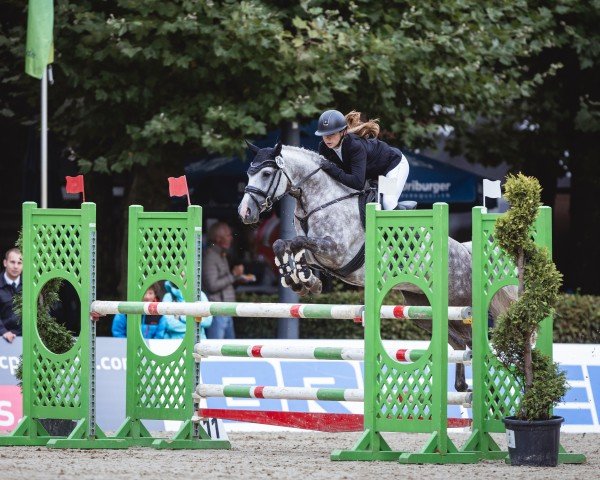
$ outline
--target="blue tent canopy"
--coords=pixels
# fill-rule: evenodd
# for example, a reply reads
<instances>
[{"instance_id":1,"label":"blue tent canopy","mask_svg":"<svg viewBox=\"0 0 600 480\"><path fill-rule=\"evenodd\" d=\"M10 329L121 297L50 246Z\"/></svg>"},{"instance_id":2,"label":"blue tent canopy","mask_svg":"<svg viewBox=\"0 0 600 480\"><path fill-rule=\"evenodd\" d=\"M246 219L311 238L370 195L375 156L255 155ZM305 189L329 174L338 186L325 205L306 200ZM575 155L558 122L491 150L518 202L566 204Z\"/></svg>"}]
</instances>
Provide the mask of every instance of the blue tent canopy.
<instances>
[{"instance_id":1,"label":"blue tent canopy","mask_svg":"<svg viewBox=\"0 0 600 480\"><path fill-rule=\"evenodd\" d=\"M421 204L428 204L437 202L458 203L475 203L480 192L483 178L475 174L423 155L403 150L409 161L410 172L400 200L414 200ZM216 157L209 159L198 159L189 161L185 169L189 185L193 189L198 186L208 195L211 187L220 190L216 195L222 198L226 191L230 192L232 203L239 202L241 197L239 187L240 182L245 182L249 159L242 159L235 157ZM314 125L310 125L301 127L301 142L303 147L314 150L318 149L318 138L314 136ZM275 132L262 141L256 143L259 147L271 146L276 143L278 136ZM214 177L223 177L223 181L216 183ZM235 185L235 192L229 190Z\"/></svg>"}]
</instances>

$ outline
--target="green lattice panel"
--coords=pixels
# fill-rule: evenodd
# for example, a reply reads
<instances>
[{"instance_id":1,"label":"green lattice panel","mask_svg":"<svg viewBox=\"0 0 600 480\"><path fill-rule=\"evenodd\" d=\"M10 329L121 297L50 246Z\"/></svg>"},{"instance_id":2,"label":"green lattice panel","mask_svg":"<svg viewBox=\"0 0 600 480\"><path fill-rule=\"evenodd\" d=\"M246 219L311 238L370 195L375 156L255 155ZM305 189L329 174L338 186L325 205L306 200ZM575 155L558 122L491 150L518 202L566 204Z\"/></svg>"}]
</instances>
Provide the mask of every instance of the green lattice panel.
<instances>
[{"instance_id":1,"label":"green lattice panel","mask_svg":"<svg viewBox=\"0 0 600 480\"><path fill-rule=\"evenodd\" d=\"M376 292L381 293L385 283L393 277L404 276L410 276L411 280L420 279L424 282L424 293L431 294L433 284L433 259L432 255L433 249L433 242L431 232L425 227L408 227L387 226L378 228L377 233L379 239L376 246L379 263L377 268L381 275L378 279Z\"/></svg>"},{"instance_id":2,"label":"green lattice panel","mask_svg":"<svg viewBox=\"0 0 600 480\"><path fill-rule=\"evenodd\" d=\"M443 298L434 295L435 283L445 276L441 273L441 264L436 263L436 241L441 242L441 237L436 235L433 211L407 212L379 212L375 216L374 235L370 236L373 248L367 257L376 261L374 268L367 274L374 279L374 295L376 303L380 306L391 289L399 287L426 295L431 305L439 308ZM440 414L436 415L433 408L435 401L435 378L443 373L439 366L434 367L432 344L444 337L444 332L437 329L428 349L428 353L416 362L408 364L398 362L386 353L380 335L380 321L378 315L368 317L374 328L369 325L365 333L366 337L376 336L373 344L374 362L373 385L372 389L374 421L380 431L432 431L434 417L439 424ZM439 387L443 382L438 380L438 396L440 396ZM444 339L441 348L448 348ZM438 215L443 216L442 209L438 208Z\"/></svg>"},{"instance_id":3,"label":"green lattice panel","mask_svg":"<svg viewBox=\"0 0 600 480\"><path fill-rule=\"evenodd\" d=\"M506 416L515 414L520 403L522 390L515 376L498 361L493 353L488 339L487 351L485 356L484 367L485 376L484 381L484 419L499 421ZM516 266L512 260L499 246L494 236L494 222L487 222L488 227L483 229L483 277L485 281L483 285L484 296L487 302L491 302L493 295L502 286L516 283L518 274ZM532 239L536 240L538 236L536 227L532 232Z\"/></svg>"},{"instance_id":4,"label":"green lattice panel","mask_svg":"<svg viewBox=\"0 0 600 480\"><path fill-rule=\"evenodd\" d=\"M164 418L181 419L182 412L192 411L192 393L186 380L194 375L185 359L190 348L183 342L175 352L167 357L154 354L146 345L138 328L136 328L136 355L135 362L136 374L134 382L136 407L142 418ZM147 288L156 281L169 280L181 289L185 298L195 298L187 280L188 276L193 276L194 272L190 271L188 261L190 245L188 244L187 217L177 213L168 221L146 222L148 213L140 215L137 231L137 252L133 255L136 260L135 293L129 297L139 300ZM139 326L140 315L128 316Z\"/></svg>"},{"instance_id":5,"label":"green lattice panel","mask_svg":"<svg viewBox=\"0 0 600 480\"><path fill-rule=\"evenodd\" d=\"M184 348L182 355L169 361L160 356L158 361L154 355L148 355L144 348L139 348L137 353L138 357L136 376L139 380L137 384L137 393L140 403L140 407L147 409L168 410L185 410L189 408L192 401L192 392L187 389L185 378L193 372L188 372L185 363L185 356L189 353Z\"/></svg>"},{"instance_id":6,"label":"green lattice panel","mask_svg":"<svg viewBox=\"0 0 600 480\"><path fill-rule=\"evenodd\" d=\"M484 419L500 421L505 416L514 414L520 402L520 388L516 378L496 358L492 351L488 339L483 369L485 373L484 382ZM483 250L483 291L486 302L491 302L493 295L502 286L515 284L517 280L517 270L513 261L499 246L494 237L494 223L488 222L488 228L483 228L483 240L482 244Z\"/></svg>"},{"instance_id":7,"label":"green lattice panel","mask_svg":"<svg viewBox=\"0 0 600 480\"><path fill-rule=\"evenodd\" d=\"M493 230L484 229L483 256L483 270L486 281L484 285L484 294L488 298L491 290L494 290L499 283L505 284L507 281L513 283L517 276L516 267L510 258L500 248L494 238Z\"/></svg>"},{"instance_id":8,"label":"green lattice panel","mask_svg":"<svg viewBox=\"0 0 600 480\"><path fill-rule=\"evenodd\" d=\"M195 229L200 228L201 212L199 207L193 206L186 212L144 212L140 206L131 206L130 211L128 253L128 301L140 301L147 288L157 281L168 280L180 289L186 302L199 300L200 284L199 253ZM128 315L128 363L136 374L128 378L127 389L127 417L137 422L142 419L189 420L193 411L193 387L196 376L194 359L190 354L196 341L197 327L193 319L187 319L185 338L174 352L166 356L155 354L147 347L140 330L141 315Z\"/></svg>"},{"instance_id":9,"label":"green lattice panel","mask_svg":"<svg viewBox=\"0 0 600 480\"><path fill-rule=\"evenodd\" d=\"M81 209L40 209L33 203L28 202L23 205L23 253L24 259L23 282L23 404L24 416L32 420L32 429L37 418L74 419L90 419L93 410L89 395L91 382L90 365L92 358L90 343L93 336L87 308L92 299L93 294L91 285L93 240L95 236L95 205L83 204ZM70 282L76 291L81 304L80 319L80 335L68 352L57 354L48 350L41 339L37 324L39 296L46 282L58 278Z\"/></svg>"},{"instance_id":10,"label":"green lattice panel","mask_svg":"<svg viewBox=\"0 0 600 480\"><path fill-rule=\"evenodd\" d=\"M473 326L473 433L461 450L466 451L476 451L481 453L482 457L488 459L501 458L505 454L489 435L493 432L505 432L502 417L517 413L520 404L522 389L514 375L499 362L491 348L488 329L488 312L494 298L502 288L517 285L517 271L513 262L499 247L494 237L494 225L503 214L490 214L480 207L474 207L473 212ZM531 236L538 245L551 249L551 208L541 206ZM552 356L552 319L542 321L535 348L548 355Z\"/></svg>"},{"instance_id":11,"label":"green lattice panel","mask_svg":"<svg viewBox=\"0 0 600 480\"><path fill-rule=\"evenodd\" d=\"M180 345L169 355L163 356L153 353L145 342L140 329L141 315L127 315L127 359L128 371L126 387L126 417L114 437L131 445L151 446L161 449L184 449L231 448L228 441L213 440L198 424L191 421L194 409L193 393L199 377L199 367L191 354L194 346L200 339L199 324L191 318L186 318L186 331ZM140 301L147 288L157 281L170 281L180 289L186 302L200 300L201 208L197 206L189 206L187 212L144 212L142 207L133 205L129 208L127 301ZM155 438L142 423L144 419L183 421L180 429L173 438L165 439Z\"/></svg>"},{"instance_id":12,"label":"green lattice panel","mask_svg":"<svg viewBox=\"0 0 600 480\"><path fill-rule=\"evenodd\" d=\"M485 358L484 369L486 372L484 383L487 387L484 391L484 410L486 413L486 420L495 420L500 421L504 417L516 414L521 400L521 387L514 376L507 369L502 366L493 353L490 352Z\"/></svg>"},{"instance_id":13,"label":"green lattice panel","mask_svg":"<svg viewBox=\"0 0 600 480\"><path fill-rule=\"evenodd\" d=\"M32 375L31 379L32 393L31 406L35 411L52 412L60 417L59 408L70 410L84 408L83 402L82 381L83 377L81 372L82 360L81 342L77 342L69 352L59 355L48 351L37 334L37 323L33 326L35 333L32 344ZM62 277L70 281L78 292L82 284L82 242L81 225L62 223L34 223L31 239L31 274L34 298L38 295L44 284L51 278Z\"/></svg>"},{"instance_id":14,"label":"green lattice panel","mask_svg":"<svg viewBox=\"0 0 600 480\"><path fill-rule=\"evenodd\" d=\"M51 273L58 274L65 273L71 273L77 281L77 285L81 285L81 225L49 224L35 224L34 229L32 250L34 255L32 259L33 285L37 287L42 277Z\"/></svg>"},{"instance_id":15,"label":"green lattice panel","mask_svg":"<svg viewBox=\"0 0 600 480\"><path fill-rule=\"evenodd\" d=\"M82 407L83 391L82 393L81 349L77 344L72 355L68 354L66 358L60 359L61 355L53 355L51 359L46 352L40 350L39 345L34 345L33 354L33 366L35 374L33 378L33 389L35 393L33 400L33 407L53 407L76 408Z\"/></svg>"},{"instance_id":16,"label":"green lattice panel","mask_svg":"<svg viewBox=\"0 0 600 480\"><path fill-rule=\"evenodd\" d=\"M405 211L382 211L378 205L368 204L367 209L365 260L365 380L364 433L351 450L332 452L332 460L375 460L398 461L402 463L471 463L478 460L478 454L458 452L447 433L447 426L448 278L448 205L436 203L432 210ZM383 347L381 332L380 308L389 292L395 288L426 296L433 313L431 342L424 356L412 363L401 363L389 356ZM400 451L392 450L384 437L385 432L413 432L432 433L420 452Z\"/></svg>"},{"instance_id":17,"label":"green lattice panel","mask_svg":"<svg viewBox=\"0 0 600 480\"><path fill-rule=\"evenodd\" d=\"M425 363L421 359L418 365L413 364L409 367L398 368L399 363L380 353L377 357L376 393L376 414L378 419L392 419L396 421L417 419L424 420L431 420L432 416L431 406L433 401L432 394L432 382L431 355L427 355Z\"/></svg>"},{"instance_id":18,"label":"green lattice panel","mask_svg":"<svg viewBox=\"0 0 600 480\"><path fill-rule=\"evenodd\" d=\"M401 424L414 423L418 418L420 431L429 428L427 421L431 420L432 390L432 381L431 354L410 365L400 363L393 359L386 353L382 343L376 344L375 407L377 424L396 431L403 428ZM397 221L394 225L383 225L377 228L376 256L378 263L376 267L377 275L376 292L381 304L391 284L410 283L418 285L428 297L432 293L435 271L433 264L433 236L429 226L400 225Z\"/></svg>"},{"instance_id":19,"label":"green lattice panel","mask_svg":"<svg viewBox=\"0 0 600 480\"><path fill-rule=\"evenodd\" d=\"M138 260L137 267L139 272L138 281L138 287L141 293L147 288L149 278L155 281L161 277L169 276L175 278L175 282L180 289L187 286L186 279L181 276L186 267L187 241L185 228L159 227L138 228Z\"/></svg>"}]
</instances>

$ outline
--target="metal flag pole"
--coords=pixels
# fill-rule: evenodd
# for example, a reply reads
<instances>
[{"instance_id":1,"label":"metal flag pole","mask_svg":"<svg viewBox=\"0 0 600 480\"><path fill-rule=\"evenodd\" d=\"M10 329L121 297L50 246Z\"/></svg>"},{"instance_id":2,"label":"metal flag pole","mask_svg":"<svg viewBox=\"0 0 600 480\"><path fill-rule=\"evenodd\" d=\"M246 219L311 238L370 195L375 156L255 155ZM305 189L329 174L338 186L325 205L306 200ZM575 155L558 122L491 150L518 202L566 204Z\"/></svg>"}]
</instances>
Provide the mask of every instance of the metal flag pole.
<instances>
[{"instance_id":1,"label":"metal flag pole","mask_svg":"<svg viewBox=\"0 0 600 480\"><path fill-rule=\"evenodd\" d=\"M48 208L47 195L47 169L48 165L47 150L47 131L48 127L47 122L47 103L48 91L47 87L48 73L48 67L44 68L44 69L41 81L41 155L41 208Z\"/></svg>"}]
</instances>

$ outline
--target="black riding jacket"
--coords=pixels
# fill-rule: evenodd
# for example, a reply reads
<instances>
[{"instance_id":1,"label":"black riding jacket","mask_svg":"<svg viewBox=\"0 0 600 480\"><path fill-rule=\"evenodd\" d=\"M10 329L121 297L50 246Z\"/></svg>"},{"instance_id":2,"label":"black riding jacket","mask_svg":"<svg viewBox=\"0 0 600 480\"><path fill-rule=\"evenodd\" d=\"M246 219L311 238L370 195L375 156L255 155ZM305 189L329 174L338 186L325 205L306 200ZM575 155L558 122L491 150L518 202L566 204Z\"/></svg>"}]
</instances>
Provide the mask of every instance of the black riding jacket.
<instances>
[{"instance_id":1,"label":"black riding jacket","mask_svg":"<svg viewBox=\"0 0 600 480\"><path fill-rule=\"evenodd\" d=\"M328 174L343 184L353 189L360 190L364 188L366 179L375 180L381 175L385 175L399 164L402 158L402 153L397 149L380 140L374 138L366 139L352 133L347 133L342 140L342 162L336 152L325 145L322 140L319 146L319 153L332 163L328 165L324 164L323 168Z\"/></svg>"}]
</instances>

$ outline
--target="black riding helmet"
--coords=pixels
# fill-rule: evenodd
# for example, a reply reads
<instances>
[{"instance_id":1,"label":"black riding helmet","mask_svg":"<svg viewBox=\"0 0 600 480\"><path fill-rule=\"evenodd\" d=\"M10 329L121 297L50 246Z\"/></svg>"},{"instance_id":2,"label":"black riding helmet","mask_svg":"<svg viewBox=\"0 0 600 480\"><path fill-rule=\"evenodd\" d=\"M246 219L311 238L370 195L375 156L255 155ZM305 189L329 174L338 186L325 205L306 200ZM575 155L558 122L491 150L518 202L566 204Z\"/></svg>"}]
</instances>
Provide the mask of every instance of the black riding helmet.
<instances>
[{"instance_id":1,"label":"black riding helmet","mask_svg":"<svg viewBox=\"0 0 600 480\"><path fill-rule=\"evenodd\" d=\"M344 130L347 126L347 122L345 116L340 112L336 110L328 110L322 113L318 121L318 128L314 135L320 136L331 135L337 132Z\"/></svg>"}]
</instances>

